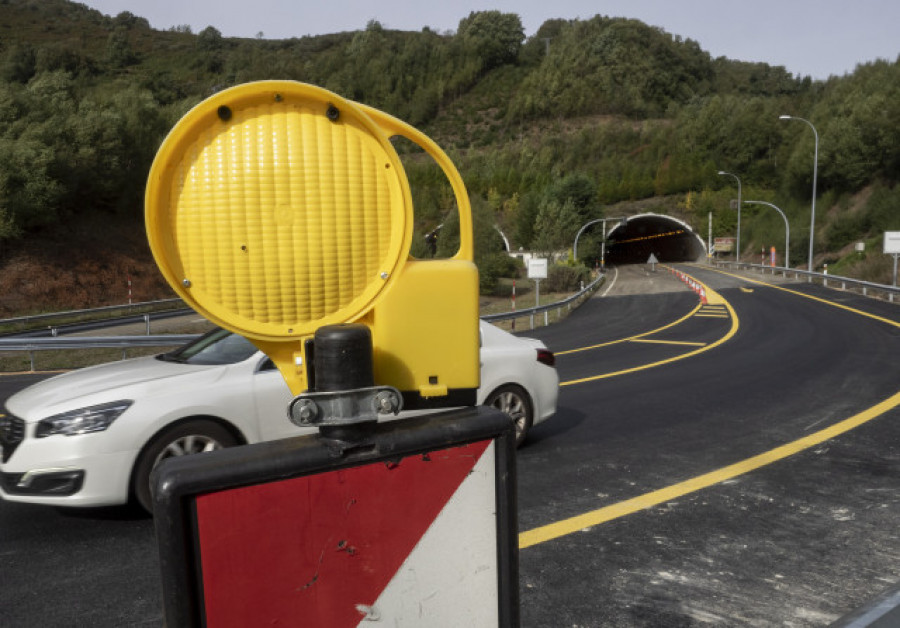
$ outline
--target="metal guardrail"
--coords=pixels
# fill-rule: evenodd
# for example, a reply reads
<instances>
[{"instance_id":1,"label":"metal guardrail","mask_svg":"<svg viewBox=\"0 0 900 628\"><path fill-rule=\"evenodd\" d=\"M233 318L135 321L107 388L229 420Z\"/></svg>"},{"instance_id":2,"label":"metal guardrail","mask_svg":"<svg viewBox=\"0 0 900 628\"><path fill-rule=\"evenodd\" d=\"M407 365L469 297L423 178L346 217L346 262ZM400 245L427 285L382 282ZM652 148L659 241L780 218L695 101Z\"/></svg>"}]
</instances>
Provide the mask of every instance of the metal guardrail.
<instances>
[{"instance_id":1,"label":"metal guardrail","mask_svg":"<svg viewBox=\"0 0 900 628\"><path fill-rule=\"evenodd\" d=\"M0 319L0 325L19 325L51 323L57 321L101 314L130 313L148 307L155 307L170 304L180 304L185 307L183 301L179 298L168 299L120 305L106 306L97 308L49 313L4 319Z\"/></svg>"},{"instance_id":2,"label":"metal guardrail","mask_svg":"<svg viewBox=\"0 0 900 628\"><path fill-rule=\"evenodd\" d=\"M900 297L900 287L874 283L840 276L789 268L768 266L741 262L715 261L715 266L758 271L762 274L781 275L785 277L792 275L797 279L801 277L806 277L809 283L818 282L827 287L836 289L839 285L841 290L847 290L848 286L858 289L865 296L869 296L869 292L883 293L889 302L893 302L896 297Z\"/></svg>"},{"instance_id":3,"label":"metal guardrail","mask_svg":"<svg viewBox=\"0 0 900 628\"><path fill-rule=\"evenodd\" d=\"M42 338L0 338L0 352L28 352L30 360L30 371L35 372L35 351L107 348L122 348L122 359L126 357L125 353L128 348L147 347L180 346L198 337L200 334L161 334L163 335L97 336L78 336Z\"/></svg>"},{"instance_id":4,"label":"metal guardrail","mask_svg":"<svg viewBox=\"0 0 900 628\"><path fill-rule=\"evenodd\" d=\"M178 346L196 338L200 334L161 334L146 336L131 335L125 336L81 336L42 338L0 338L0 351L28 351L78 349L91 348L125 348L167 346Z\"/></svg>"},{"instance_id":5,"label":"metal guardrail","mask_svg":"<svg viewBox=\"0 0 900 628\"><path fill-rule=\"evenodd\" d=\"M587 297L602 284L606 275L601 273L595 280L575 294L563 300L546 305L503 313L483 315L481 319L490 322L504 320L512 320L526 317L530 319L531 329L535 329L535 315L544 313L544 325L549 325L549 311L558 310L560 318L562 309L567 307L569 311L579 300Z\"/></svg>"},{"instance_id":6,"label":"metal guardrail","mask_svg":"<svg viewBox=\"0 0 900 628\"><path fill-rule=\"evenodd\" d=\"M31 370L34 371L34 354L38 351L98 348L120 348L124 351L129 348L163 346L179 346L197 338L199 334L150 334L146 335L112 336L58 336L47 338L17 337L0 338L0 351L18 352L25 351L30 353ZM603 281L605 276L601 274L593 281L575 294L563 300L542 306L504 313L486 315L481 318L487 321L507 320L528 317L531 321L531 328L534 329L535 316L541 313L545 315L545 325L549 324L548 313L554 310L560 310L560 318L562 308L571 309L579 300L588 297ZM82 310L82 314L89 314L93 310ZM106 310L113 308L100 308ZM68 315L72 313L59 313ZM23 317L31 319L36 317Z\"/></svg>"}]
</instances>

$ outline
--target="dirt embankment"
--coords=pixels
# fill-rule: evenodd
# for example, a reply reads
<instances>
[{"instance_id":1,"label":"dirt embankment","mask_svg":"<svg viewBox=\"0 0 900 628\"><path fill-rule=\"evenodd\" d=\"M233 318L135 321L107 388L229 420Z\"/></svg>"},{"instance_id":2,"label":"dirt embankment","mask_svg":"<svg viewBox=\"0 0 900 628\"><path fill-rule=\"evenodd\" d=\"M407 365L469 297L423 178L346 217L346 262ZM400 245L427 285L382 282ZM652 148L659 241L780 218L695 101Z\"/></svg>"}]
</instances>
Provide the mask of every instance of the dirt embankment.
<instances>
[{"instance_id":1,"label":"dirt embankment","mask_svg":"<svg viewBox=\"0 0 900 628\"><path fill-rule=\"evenodd\" d=\"M111 305L127 304L130 297L133 302L147 301L174 296L152 258L142 224L111 219L107 221L69 227L62 226L54 230L30 236L25 240L0 244L0 319L42 312L89 308Z\"/></svg>"}]
</instances>

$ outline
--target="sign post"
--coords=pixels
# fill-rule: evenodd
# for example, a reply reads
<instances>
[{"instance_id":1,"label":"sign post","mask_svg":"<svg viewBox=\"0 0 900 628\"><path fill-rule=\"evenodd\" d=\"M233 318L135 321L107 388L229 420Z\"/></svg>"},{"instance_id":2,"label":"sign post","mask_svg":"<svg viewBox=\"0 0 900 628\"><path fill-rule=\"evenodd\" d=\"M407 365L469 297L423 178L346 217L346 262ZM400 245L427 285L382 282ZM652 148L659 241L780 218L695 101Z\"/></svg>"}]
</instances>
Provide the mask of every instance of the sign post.
<instances>
[{"instance_id":1,"label":"sign post","mask_svg":"<svg viewBox=\"0 0 900 628\"><path fill-rule=\"evenodd\" d=\"M893 286L897 287L898 269L898 257L900 257L900 231L896 231L892 232L885 232L884 237L884 244L883 253L892 255L894 259L893 264Z\"/></svg>"},{"instance_id":2,"label":"sign post","mask_svg":"<svg viewBox=\"0 0 900 628\"><path fill-rule=\"evenodd\" d=\"M528 269L528 278L535 281L536 289L536 294L535 307L540 307L540 293L539 289L540 285L540 280L548 278L548 260L545 258L533 258L529 260Z\"/></svg>"},{"instance_id":3,"label":"sign post","mask_svg":"<svg viewBox=\"0 0 900 628\"><path fill-rule=\"evenodd\" d=\"M299 426L318 426L319 434L164 460L154 471L151 485L160 553L166 622L170 627L296 625L298 616L310 625L349 626L376 620L392 625L518 625L514 423L499 411L474 407L479 383L478 281L469 200L458 171L438 145L402 121L318 87L290 81L260 81L220 91L187 113L165 139L150 170L146 196L146 222L151 251L168 283L190 306L218 325L245 336L273 360L295 396L283 418ZM438 163L451 184L459 211L460 248L449 260L417 260L410 255L413 219L410 185L390 138L399 135L416 143ZM383 422L403 409L459 408L410 419Z\"/></svg>"}]
</instances>

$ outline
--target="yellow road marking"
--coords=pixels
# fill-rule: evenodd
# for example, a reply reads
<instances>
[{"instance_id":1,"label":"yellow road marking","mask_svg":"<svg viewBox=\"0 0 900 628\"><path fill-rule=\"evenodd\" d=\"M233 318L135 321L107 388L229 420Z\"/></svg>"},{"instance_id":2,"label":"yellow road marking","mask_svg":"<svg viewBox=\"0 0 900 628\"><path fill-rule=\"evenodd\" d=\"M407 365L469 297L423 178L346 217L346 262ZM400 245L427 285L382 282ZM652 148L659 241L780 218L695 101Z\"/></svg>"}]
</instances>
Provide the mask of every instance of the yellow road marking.
<instances>
[{"instance_id":1,"label":"yellow road marking","mask_svg":"<svg viewBox=\"0 0 900 628\"><path fill-rule=\"evenodd\" d=\"M524 532L519 534L519 545L521 549L545 542L640 511L726 481L794 455L854 429L900 406L900 391L887 399L849 418L807 436L739 462L682 482L580 515ZM899 322L820 298L782 287L716 270L716 272L794 294L840 308L900 328ZM728 304L731 315L736 317Z\"/></svg>"},{"instance_id":2,"label":"yellow road marking","mask_svg":"<svg viewBox=\"0 0 900 628\"><path fill-rule=\"evenodd\" d=\"M706 290L707 304L700 304L685 316L661 328L631 337L594 346L559 352L555 352L557 356L601 347L629 341L635 341L674 326L695 315L704 307L724 307L729 312L732 322L730 329L724 336L712 343L703 345L695 350L656 362L618 371L561 382L560 386L569 386L641 371L692 357L721 345L735 335L739 327L739 320L732 306L719 294L701 282L697 282Z\"/></svg>"},{"instance_id":3,"label":"yellow road marking","mask_svg":"<svg viewBox=\"0 0 900 628\"><path fill-rule=\"evenodd\" d=\"M49 370L22 371L8 372L4 372L0 373L0 377L8 376L25 375L34 375L57 374L66 373L74 369L53 369Z\"/></svg>"},{"instance_id":4,"label":"yellow road marking","mask_svg":"<svg viewBox=\"0 0 900 628\"><path fill-rule=\"evenodd\" d=\"M734 478L811 448L857 427L897 407L900 403L900 391L880 403L854 416L815 433L736 463L670 486L590 512L521 533L518 540L520 549L555 539L627 515L640 511Z\"/></svg>"},{"instance_id":5,"label":"yellow road marking","mask_svg":"<svg viewBox=\"0 0 900 628\"><path fill-rule=\"evenodd\" d=\"M636 339L655 334L662 331L677 325L695 315L701 308L703 304L698 304L691 312L680 318L659 328L633 336L603 343L569 350L553 352L557 356L581 352L631 341Z\"/></svg>"},{"instance_id":6,"label":"yellow road marking","mask_svg":"<svg viewBox=\"0 0 900 628\"><path fill-rule=\"evenodd\" d=\"M753 289L751 288L741 287L740 290L745 293L752 293L753 291Z\"/></svg>"},{"instance_id":7,"label":"yellow road marking","mask_svg":"<svg viewBox=\"0 0 900 628\"><path fill-rule=\"evenodd\" d=\"M635 342L655 344L663 344L685 346L705 346L706 343L697 342L677 341L658 340L650 339L635 339L630 342Z\"/></svg>"},{"instance_id":8,"label":"yellow road marking","mask_svg":"<svg viewBox=\"0 0 900 628\"><path fill-rule=\"evenodd\" d=\"M799 296L844 310L900 328L900 323L887 318L866 312L849 306L794 290L781 286L754 279L728 273L718 269L709 268L708 270L712 271L741 280L753 283Z\"/></svg>"}]
</instances>

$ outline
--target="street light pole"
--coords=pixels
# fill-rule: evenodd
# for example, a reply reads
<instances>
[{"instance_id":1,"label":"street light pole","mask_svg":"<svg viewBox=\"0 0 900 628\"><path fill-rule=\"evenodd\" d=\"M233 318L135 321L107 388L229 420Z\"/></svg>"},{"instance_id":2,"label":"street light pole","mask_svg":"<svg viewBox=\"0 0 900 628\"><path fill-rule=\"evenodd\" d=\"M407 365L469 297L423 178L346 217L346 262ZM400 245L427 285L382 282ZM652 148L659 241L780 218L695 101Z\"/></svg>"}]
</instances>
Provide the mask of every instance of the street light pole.
<instances>
[{"instance_id":1,"label":"street light pole","mask_svg":"<svg viewBox=\"0 0 900 628\"><path fill-rule=\"evenodd\" d=\"M737 228L736 261L740 263L740 249L741 221L741 209L742 205L741 200L741 180L737 175L724 171L719 171L717 174L721 176L731 176L737 181L738 191L738 204L737 209L738 213Z\"/></svg>"},{"instance_id":2,"label":"street light pole","mask_svg":"<svg viewBox=\"0 0 900 628\"><path fill-rule=\"evenodd\" d=\"M780 214L784 221L786 230L785 245L785 268L790 268L789 259L789 241L790 237L789 224L785 214L780 208L771 203L763 201L748 200L743 202L746 204L759 204L768 206L776 210Z\"/></svg>"},{"instance_id":3,"label":"street light pole","mask_svg":"<svg viewBox=\"0 0 900 628\"><path fill-rule=\"evenodd\" d=\"M576 235L573 246L573 258L577 261L578 257L577 252L577 246L579 238L586 229L591 226L598 223L602 223L603 227L603 234L601 242L601 267L605 265L605 258L606 222L611 221L626 222L628 217L624 217L593 219L581 227Z\"/></svg>"},{"instance_id":4,"label":"street light pole","mask_svg":"<svg viewBox=\"0 0 900 628\"><path fill-rule=\"evenodd\" d=\"M798 120L806 123L813 131L815 137L814 168L812 188L811 218L810 229L810 235L808 265L808 271L813 272L814 268L813 264L815 216L816 188L817 186L817 173L818 151L819 137L816 129L811 122L803 118L787 115L781 115L778 119L785 120Z\"/></svg>"}]
</instances>

